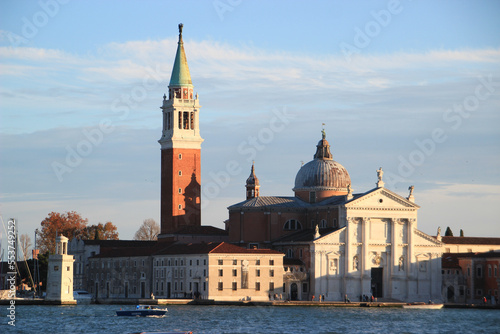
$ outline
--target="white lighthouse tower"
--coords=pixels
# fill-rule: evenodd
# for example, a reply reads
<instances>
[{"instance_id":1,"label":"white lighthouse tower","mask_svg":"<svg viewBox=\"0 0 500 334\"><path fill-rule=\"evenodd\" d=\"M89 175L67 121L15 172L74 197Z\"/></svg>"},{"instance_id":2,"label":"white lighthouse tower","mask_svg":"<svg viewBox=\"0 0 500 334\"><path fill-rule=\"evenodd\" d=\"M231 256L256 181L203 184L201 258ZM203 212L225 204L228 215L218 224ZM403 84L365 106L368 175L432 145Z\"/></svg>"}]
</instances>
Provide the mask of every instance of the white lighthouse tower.
<instances>
[{"instance_id":1,"label":"white lighthouse tower","mask_svg":"<svg viewBox=\"0 0 500 334\"><path fill-rule=\"evenodd\" d=\"M73 297L73 265L74 259L73 255L67 255L68 247L68 238L61 235L56 238L56 254L50 255L49 258L47 282L47 290L46 301L51 301L59 304L77 304Z\"/></svg>"}]
</instances>

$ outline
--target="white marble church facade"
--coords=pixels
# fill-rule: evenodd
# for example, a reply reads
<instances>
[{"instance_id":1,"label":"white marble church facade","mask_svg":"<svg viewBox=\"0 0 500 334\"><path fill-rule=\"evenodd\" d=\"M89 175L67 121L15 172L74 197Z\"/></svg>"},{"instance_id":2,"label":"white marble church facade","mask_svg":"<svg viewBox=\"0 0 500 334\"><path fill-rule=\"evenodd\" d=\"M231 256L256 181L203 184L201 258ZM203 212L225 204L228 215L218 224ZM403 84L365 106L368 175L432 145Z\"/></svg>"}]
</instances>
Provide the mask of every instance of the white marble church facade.
<instances>
[{"instance_id":1,"label":"white marble church facade","mask_svg":"<svg viewBox=\"0 0 500 334\"><path fill-rule=\"evenodd\" d=\"M324 295L326 300L343 300L346 295L351 300L359 301L360 295L373 296L380 298L407 301L416 301L441 300L441 265L442 243L417 229L417 214L418 206L412 202L412 193L408 199L400 196L382 187L379 187L343 204L340 209L341 228L326 235L319 235L319 230L311 244L311 290L314 295Z\"/></svg>"}]
</instances>

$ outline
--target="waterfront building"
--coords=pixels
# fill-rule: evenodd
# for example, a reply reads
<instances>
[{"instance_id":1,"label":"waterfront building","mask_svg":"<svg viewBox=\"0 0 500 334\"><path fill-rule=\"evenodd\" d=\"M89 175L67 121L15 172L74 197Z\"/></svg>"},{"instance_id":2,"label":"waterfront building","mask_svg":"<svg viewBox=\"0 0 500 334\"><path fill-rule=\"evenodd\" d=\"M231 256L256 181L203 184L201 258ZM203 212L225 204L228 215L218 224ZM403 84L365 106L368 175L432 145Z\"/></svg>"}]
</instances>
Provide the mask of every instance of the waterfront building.
<instances>
[{"instance_id":1,"label":"waterfront building","mask_svg":"<svg viewBox=\"0 0 500 334\"><path fill-rule=\"evenodd\" d=\"M472 253L487 252L496 250L500 250L500 238L494 237L464 237L442 236L440 234L440 230L438 227L438 232L436 238L444 244L444 253Z\"/></svg>"},{"instance_id":2,"label":"waterfront building","mask_svg":"<svg viewBox=\"0 0 500 334\"><path fill-rule=\"evenodd\" d=\"M299 268L305 268L305 274L296 276L288 274L288 278L285 282L285 294L292 299L310 299L314 296L324 296L325 300L342 301L346 296L352 300L359 300L365 295L379 298L414 301L441 300L441 261L442 243L417 229L417 212L419 207L415 202L413 187L409 187L409 195L405 198L385 188L382 178L383 172L381 168L377 171L378 179L375 188L362 193L353 193L349 173L341 164L333 160L324 130L316 148L314 159L301 167L295 177L294 197L272 196L260 196L260 185L253 166L246 187L246 200L229 207L229 220L227 224L230 241L250 248L269 247L286 253L285 263L293 259Z\"/></svg>"},{"instance_id":3,"label":"waterfront building","mask_svg":"<svg viewBox=\"0 0 500 334\"><path fill-rule=\"evenodd\" d=\"M96 300L102 299L119 298L149 298L152 291L152 253L158 249L158 244L156 241L154 246L130 247L111 247L101 249L101 253L89 259L88 291L92 294Z\"/></svg>"},{"instance_id":4,"label":"waterfront building","mask_svg":"<svg viewBox=\"0 0 500 334\"><path fill-rule=\"evenodd\" d=\"M443 290L443 295L446 301L452 303L469 303L482 304L485 296L488 304L493 305L498 304L500 280L500 250L481 253L444 253L442 258Z\"/></svg>"},{"instance_id":5,"label":"waterfront building","mask_svg":"<svg viewBox=\"0 0 500 334\"><path fill-rule=\"evenodd\" d=\"M64 303L76 303L73 297L73 264L74 260L73 256L67 254L68 238L61 235L56 238L56 253L49 256L49 261L48 266L46 300L49 301Z\"/></svg>"},{"instance_id":6,"label":"waterfront building","mask_svg":"<svg viewBox=\"0 0 500 334\"><path fill-rule=\"evenodd\" d=\"M101 253L89 259L90 267L89 271L90 291L97 299L150 298L152 294L157 299L185 298L194 299L198 298L220 301L262 301L269 300L269 294L282 295L283 279L283 254L274 250L258 249L247 249L223 242L201 243L164 242L159 242L153 247L103 249Z\"/></svg>"},{"instance_id":7,"label":"waterfront building","mask_svg":"<svg viewBox=\"0 0 500 334\"><path fill-rule=\"evenodd\" d=\"M88 290L86 291L97 293L95 286L95 279L91 281L89 278L90 272L89 273L90 267L89 259L97 255L101 254L101 250L105 252L109 249L127 249L131 248L152 247L156 245L156 241L121 240L82 240L74 237L68 244L68 254L74 255L74 289L77 290ZM101 284L101 289L105 286Z\"/></svg>"},{"instance_id":8,"label":"waterfront building","mask_svg":"<svg viewBox=\"0 0 500 334\"><path fill-rule=\"evenodd\" d=\"M269 301L269 296L282 295L283 277L283 258L284 254L270 249L247 249L223 242L216 243L182 244L175 244L158 252L153 256L155 295L159 298L199 298L220 301Z\"/></svg>"}]
</instances>

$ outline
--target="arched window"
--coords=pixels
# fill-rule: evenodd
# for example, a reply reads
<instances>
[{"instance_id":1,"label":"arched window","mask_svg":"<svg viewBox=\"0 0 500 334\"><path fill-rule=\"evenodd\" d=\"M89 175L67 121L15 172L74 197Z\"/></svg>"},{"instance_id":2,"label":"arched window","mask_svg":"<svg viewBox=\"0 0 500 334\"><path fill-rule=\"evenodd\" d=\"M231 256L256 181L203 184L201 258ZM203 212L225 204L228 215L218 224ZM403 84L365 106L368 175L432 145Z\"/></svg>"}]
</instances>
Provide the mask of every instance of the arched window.
<instances>
[{"instance_id":1,"label":"arched window","mask_svg":"<svg viewBox=\"0 0 500 334\"><path fill-rule=\"evenodd\" d=\"M302 226L300 222L294 219L289 219L285 224L283 229L286 230L301 230L302 228Z\"/></svg>"},{"instance_id":2,"label":"arched window","mask_svg":"<svg viewBox=\"0 0 500 334\"><path fill-rule=\"evenodd\" d=\"M324 219L323 219L320 221L319 228L326 228L327 226L327 221Z\"/></svg>"},{"instance_id":3,"label":"arched window","mask_svg":"<svg viewBox=\"0 0 500 334\"><path fill-rule=\"evenodd\" d=\"M294 254L293 249L289 248L290 249L287 249L286 257L291 258L295 257L294 256Z\"/></svg>"}]
</instances>

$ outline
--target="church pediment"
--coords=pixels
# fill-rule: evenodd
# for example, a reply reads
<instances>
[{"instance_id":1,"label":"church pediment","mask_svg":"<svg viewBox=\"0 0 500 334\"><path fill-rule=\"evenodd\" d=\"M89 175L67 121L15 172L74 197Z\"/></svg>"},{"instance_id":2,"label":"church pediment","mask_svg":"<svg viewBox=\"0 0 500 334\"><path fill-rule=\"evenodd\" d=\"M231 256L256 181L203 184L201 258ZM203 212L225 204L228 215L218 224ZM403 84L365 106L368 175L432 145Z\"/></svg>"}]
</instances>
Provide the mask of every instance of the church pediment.
<instances>
[{"instance_id":1,"label":"church pediment","mask_svg":"<svg viewBox=\"0 0 500 334\"><path fill-rule=\"evenodd\" d=\"M435 238L429 235L418 230L414 230L414 245L417 246L435 246L440 247L444 244Z\"/></svg>"},{"instance_id":2,"label":"church pediment","mask_svg":"<svg viewBox=\"0 0 500 334\"><path fill-rule=\"evenodd\" d=\"M379 210L382 209L388 210L407 209L418 209L419 206L403 197L387 189L383 188L377 188L345 204L346 208L366 208Z\"/></svg>"},{"instance_id":3,"label":"church pediment","mask_svg":"<svg viewBox=\"0 0 500 334\"><path fill-rule=\"evenodd\" d=\"M314 240L315 245L316 244L339 244L343 243L345 239L344 234L345 236L345 227L320 237Z\"/></svg>"}]
</instances>

